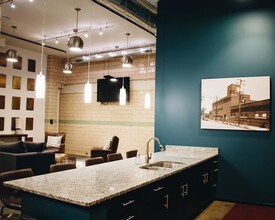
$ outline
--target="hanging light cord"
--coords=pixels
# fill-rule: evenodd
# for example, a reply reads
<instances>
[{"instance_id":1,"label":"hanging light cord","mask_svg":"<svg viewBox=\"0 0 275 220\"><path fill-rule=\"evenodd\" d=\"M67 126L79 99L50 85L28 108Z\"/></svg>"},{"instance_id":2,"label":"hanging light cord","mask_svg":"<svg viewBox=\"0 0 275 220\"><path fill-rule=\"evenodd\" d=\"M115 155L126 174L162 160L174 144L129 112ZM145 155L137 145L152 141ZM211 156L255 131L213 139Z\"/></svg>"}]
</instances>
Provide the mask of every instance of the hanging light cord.
<instances>
[{"instance_id":1,"label":"hanging light cord","mask_svg":"<svg viewBox=\"0 0 275 220\"><path fill-rule=\"evenodd\" d=\"M44 33L45 29L44 31L45 27L44 28L45 24L45 15L46 1L44 1L43 14L42 29L42 45L41 60L41 64L40 62L41 66L41 73L42 75L42 71L43 67L42 69L43 62L44 48Z\"/></svg>"},{"instance_id":2,"label":"hanging light cord","mask_svg":"<svg viewBox=\"0 0 275 220\"><path fill-rule=\"evenodd\" d=\"M78 32L78 14L79 10L77 10L76 13L76 32Z\"/></svg>"}]
</instances>

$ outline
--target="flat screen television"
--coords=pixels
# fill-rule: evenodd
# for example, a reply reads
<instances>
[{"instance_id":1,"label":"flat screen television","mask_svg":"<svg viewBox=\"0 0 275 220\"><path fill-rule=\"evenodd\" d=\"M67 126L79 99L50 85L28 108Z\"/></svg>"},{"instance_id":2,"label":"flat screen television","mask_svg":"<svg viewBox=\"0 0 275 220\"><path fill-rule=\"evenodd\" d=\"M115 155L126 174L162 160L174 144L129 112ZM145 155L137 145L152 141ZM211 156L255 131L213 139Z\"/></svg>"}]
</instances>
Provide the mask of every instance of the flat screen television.
<instances>
[{"instance_id":1,"label":"flat screen television","mask_svg":"<svg viewBox=\"0 0 275 220\"><path fill-rule=\"evenodd\" d=\"M124 80L124 88L126 89L127 101L128 103L130 100L130 77L119 77L117 78L112 78L98 79L97 82L97 102L115 102L119 101L119 97L120 89L122 86Z\"/></svg>"}]
</instances>

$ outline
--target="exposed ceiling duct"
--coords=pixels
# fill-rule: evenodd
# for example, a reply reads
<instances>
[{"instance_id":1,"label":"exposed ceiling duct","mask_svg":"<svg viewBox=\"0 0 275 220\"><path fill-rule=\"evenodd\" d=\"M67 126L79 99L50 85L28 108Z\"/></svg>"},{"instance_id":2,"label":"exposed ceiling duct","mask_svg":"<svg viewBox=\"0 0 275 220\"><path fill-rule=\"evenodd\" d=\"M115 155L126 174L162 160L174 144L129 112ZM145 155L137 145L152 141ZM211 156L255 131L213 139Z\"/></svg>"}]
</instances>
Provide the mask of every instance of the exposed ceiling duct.
<instances>
[{"instance_id":1,"label":"exposed ceiling duct","mask_svg":"<svg viewBox=\"0 0 275 220\"><path fill-rule=\"evenodd\" d=\"M139 1L131 0L90 0L104 7L122 17L124 17L129 21L133 23L139 27L149 32L154 35L156 35L156 14L157 10L156 7L145 0L137 0Z\"/></svg>"}]
</instances>

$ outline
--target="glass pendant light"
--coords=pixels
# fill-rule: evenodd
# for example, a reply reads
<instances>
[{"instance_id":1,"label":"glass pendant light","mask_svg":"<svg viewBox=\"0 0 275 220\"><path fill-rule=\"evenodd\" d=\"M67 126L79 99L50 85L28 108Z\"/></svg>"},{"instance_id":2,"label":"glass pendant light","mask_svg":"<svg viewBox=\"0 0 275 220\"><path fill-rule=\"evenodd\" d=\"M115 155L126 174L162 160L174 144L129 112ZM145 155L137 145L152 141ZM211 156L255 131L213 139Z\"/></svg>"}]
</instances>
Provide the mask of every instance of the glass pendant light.
<instances>
[{"instance_id":1,"label":"glass pendant light","mask_svg":"<svg viewBox=\"0 0 275 220\"><path fill-rule=\"evenodd\" d=\"M77 35L70 37L68 41L68 46L71 51L81 51L83 47L84 44L82 39L78 36ZM73 29L73 31L76 35L78 31L78 14L81 9L79 8L75 8L75 9L77 13L76 27L77 28Z\"/></svg>"},{"instance_id":2,"label":"glass pendant light","mask_svg":"<svg viewBox=\"0 0 275 220\"><path fill-rule=\"evenodd\" d=\"M150 109L150 103L151 105L150 98L150 94L151 93L147 92L145 93L144 106L146 109Z\"/></svg>"},{"instance_id":3,"label":"glass pendant light","mask_svg":"<svg viewBox=\"0 0 275 220\"><path fill-rule=\"evenodd\" d=\"M150 109L151 101L150 102L151 97L150 99L150 93L148 92L145 93L144 101L144 105L145 109ZM146 78L149 72L149 51L148 53L147 65L147 69Z\"/></svg>"},{"instance_id":4,"label":"glass pendant light","mask_svg":"<svg viewBox=\"0 0 275 220\"><path fill-rule=\"evenodd\" d=\"M127 39L127 41L126 54L122 56L124 57L121 58L122 67L126 67L127 68L132 67L133 59L130 55L127 55L128 45L128 40L130 33L126 33Z\"/></svg>"},{"instance_id":5,"label":"glass pendant light","mask_svg":"<svg viewBox=\"0 0 275 220\"><path fill-rule=\"evenodd\" d=\"M45 91L46 83L45 76L42 71L43 69L43 64L44 46L44 34L45 18L45 14L46 2L44 1L43 17L42 34L41 51L40 69L40 73L37 75L36 74L35 90L36 94L36 98L40 99L44 99L45 97Z\"/></svg>"},{"instance_id":6,"label":"glass pendant light","mask_svg":"<svg viewBox=\"0 0 275 220\"><path fill-rule=\"evenodd\" d=\"M6 53L7 57L6 60L9 62L14 62L12 63L17 62L18 62L19 55L15 49L9 49L9 51L8 49ZM11 26L13 29L13 39L15 35L15 28L16 30L17 26Z\"/></svg>"},{"instance_id":7,"label":"glass pendant light","mask_svg":"<svg viewBox=\"0 0 275 220\"><path fill-rule=\"evenodd\" d=\"M126 93L126 89L124 87L124 76L123 79L122 88L120 88L119 100L119 104L122 105L126 105L126 100L127 96Z\"/></svg>"},{"instance_id":8,"label":"glass pendant light","mask_svg":"<svg viewBox=\"0 0 275 220\"><path fill-rule=\"evenodd\" d=\"M92 101L92 85L89 81L90 68L90 64L91 60L90 62L91 59L89 59L88 64L88 73L87 71L88 78L86 84L85 82L84 95L84 103L91 103ZM90 36L91 38L90 33L90 28L89 31L89 50L90 48ZM89 51L89 58L90 56L90 49Z\"/></svg>"},{"instance_id":9,"label":"glass pendant light","mask_svg":"<svg viewBox=\"0 0 275 220\"><path fill-rule=\"evenodd\" d=\"M73 66L69 61L69 49L68 51L67 62L65 64L63 69L63 73L68 75L72 73Z\"/></svg>"}]
</instances>

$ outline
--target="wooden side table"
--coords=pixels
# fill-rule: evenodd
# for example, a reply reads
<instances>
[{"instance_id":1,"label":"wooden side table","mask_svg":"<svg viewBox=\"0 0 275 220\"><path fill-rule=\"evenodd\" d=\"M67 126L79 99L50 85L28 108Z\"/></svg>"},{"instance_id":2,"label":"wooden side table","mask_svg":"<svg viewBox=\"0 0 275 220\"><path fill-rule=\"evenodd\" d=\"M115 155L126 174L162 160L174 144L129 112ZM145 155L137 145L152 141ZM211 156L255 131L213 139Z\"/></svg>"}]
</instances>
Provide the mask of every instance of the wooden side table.
<instances>
[{"instance_id":1,"label":"wooden side table","mask_svg":"<svg viewBox=\"0 0 275 220\"><path fill-rule=\"evenodd\" d=\"M55 153L55 160L57 164L66 163L72 163L76 164L76 157L74 155L62 153Z\"/></svg>"}]
</instances>

